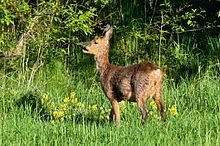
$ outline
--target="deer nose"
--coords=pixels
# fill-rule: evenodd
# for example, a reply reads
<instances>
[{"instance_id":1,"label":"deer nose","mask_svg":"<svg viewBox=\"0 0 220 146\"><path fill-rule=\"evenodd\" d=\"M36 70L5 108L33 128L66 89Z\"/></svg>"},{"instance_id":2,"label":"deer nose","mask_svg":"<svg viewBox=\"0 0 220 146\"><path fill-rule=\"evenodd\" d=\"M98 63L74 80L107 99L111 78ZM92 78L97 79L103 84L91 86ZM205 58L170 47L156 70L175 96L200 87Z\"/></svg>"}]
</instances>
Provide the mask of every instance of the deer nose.
<instances>
[{"instance_id":1,"label":"deer nose","mask_svg":"<svg viewBox=\"0 0 220 146\"><path fill-rule=\"evenodd\" d=\"M84 46L82 47L85 48L87 46L91 45L91 42L85 42Z\"/></svg>"}]
</instances>

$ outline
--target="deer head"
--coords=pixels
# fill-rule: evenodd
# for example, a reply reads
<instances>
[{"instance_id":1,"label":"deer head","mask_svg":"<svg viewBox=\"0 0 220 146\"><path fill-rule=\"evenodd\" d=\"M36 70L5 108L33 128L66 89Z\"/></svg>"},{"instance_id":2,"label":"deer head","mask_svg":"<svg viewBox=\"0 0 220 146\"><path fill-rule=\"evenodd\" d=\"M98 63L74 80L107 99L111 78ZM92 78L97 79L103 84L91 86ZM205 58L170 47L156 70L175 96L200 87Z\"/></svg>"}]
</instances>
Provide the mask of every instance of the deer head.
<instances>
[{"instance_id":1,"label":"deer head","mask_svg":"<svg viewBox=\"0 0 220 146\"><path fill-rule=\"evenodd\" d=\"M86 53L95 55L96 57L103 56L105 54L107 55L109 51L109 45L110 47L109 40L111 39L113 31L113 28L109 25L108 24L104 30L104 34L105 32L104 36L103 36L96 38L89 42L86 42L83 48L83 52Z\"/></svg>"}]
</instances>

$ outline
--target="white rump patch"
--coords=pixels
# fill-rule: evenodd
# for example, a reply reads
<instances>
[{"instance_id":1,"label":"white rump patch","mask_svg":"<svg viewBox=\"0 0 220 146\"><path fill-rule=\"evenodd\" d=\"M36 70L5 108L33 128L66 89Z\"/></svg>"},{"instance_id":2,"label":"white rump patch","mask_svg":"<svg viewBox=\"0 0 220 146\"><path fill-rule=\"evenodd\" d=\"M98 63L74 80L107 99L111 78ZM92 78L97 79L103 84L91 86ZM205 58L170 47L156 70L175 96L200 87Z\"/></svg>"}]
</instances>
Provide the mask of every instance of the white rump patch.
<instances>
[{"instance_id":1,"label":"white rump patch","mask_svg":"<svg viewBox=\"0 0 220 146\"><path fill-rule=\"evenodd\" d=\"M159 79L161 72L161 71L162 70L158 69L156 71L155 69L155 74Z\"/></svg>"}]
</instances>

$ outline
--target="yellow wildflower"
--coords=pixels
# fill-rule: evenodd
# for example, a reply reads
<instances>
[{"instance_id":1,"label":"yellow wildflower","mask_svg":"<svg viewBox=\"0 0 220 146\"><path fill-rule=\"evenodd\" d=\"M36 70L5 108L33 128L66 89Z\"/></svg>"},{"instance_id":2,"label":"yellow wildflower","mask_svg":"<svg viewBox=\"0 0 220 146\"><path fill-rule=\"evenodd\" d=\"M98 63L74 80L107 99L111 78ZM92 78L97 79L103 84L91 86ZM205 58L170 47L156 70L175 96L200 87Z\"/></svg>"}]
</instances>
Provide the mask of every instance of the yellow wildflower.
<instances>
[{"instance_id":1,"label":"yellow wildflower","mask_svg":"<svg viewBox=\"0 0 220 146\"><path fill-rule=\"evenodd\" d=\"M105 113L105 109L102 107L100 107L100 114L104 114Z\"/></svg>"},{"instance_id":2,"label":"yellow wildflower","mask_svg":"<svg viewBox=\"0 0 220 146\"><path fill-rule=\"evenodd\" d=\"M90 111L94 111L97 110L97 105L91 105L93 106L89 105L88 108Z\"/></svg>"},{"instance_id":3,"label":"yellow wildflower","mask_svg":"<svg viewBox=\"0 0 220 146\"><path fill-rule=\"evenodd\" d=\"M47 102L48 100L48 94L46 93L44 93L41 98L41 103Z\"/></svg>"},{"instance_id":4,"label":"yellow wildflower","mask_svg":"<svg viewBox=\"0 0 220 146\"><path fill-rule=\"evenodd\" d=\"M67 97L65 98L64 99L65 104L66 103L69 102L69 98Z\"/></svg>"},{"instance_id":5,"label":"yellow wildflower","mask_svg":"<svg viewBox=\"0 0 220 146\"><path fill-rule=\"evenodd\" d=\"M172 105L170 109L169 107L169 112L170 110L171 115L176 116L178 115L176 106Z\"/></svg>"},{"instance_id":6,"label":"yellow wildflower","mask_svg":"<svg viewBox=\"0 0 220 146\"><path fill-rule=\"evenodd\" d=\"M74 91L70 93L70 98L73 99L75 98L75 92Z\"/></svg>"},{"instance_id":7,"label":"yellow wildflower","mask_svg":"<svg viewBox=\"0 0 220 146\"><path fill-rule=\"evenodd\" d=\"M77 98L71 98L72 100L70 101L74 104L75 104L79 101L78 100Z\"/></svg>"},{"instance_id":8,"label":"yellow wildflower","mask_svg":"<svg viewBox=\"0 0 220 146\"><path fill-rule=\"evenodd\" d=\"M77 108L84 108L85 106L82 102L78 102L76 105Z\"/></svg>"},{"instance_id":9,"label":"yellow wildflower","mask_svg":"<svg viewBox=\"0 0 220 146\"><path fill-rule=\"evenodd\" d=\"M53 114L54 117L57 117L58 113L57 111L54 111Z\"/></svg>"},{"instance_id":10,"label":"yellow wildflower","mask_svg":"<svg viewBox=\"0 0 220 146\"><path fill-rule=\"evenodd\" d=\"M66 111L68 109L68 105L66 104L62 104L64 105L61 105L60 109Z\"/></svg>"},{"instance_id":11,"label":"yellow wildflower","mask_svg":"<svg viewBox=\"0 0 220 146\"><path fill-rule=\"evenodd\" d=\"M64 116L64 112L62 111L55 111L54 110L53 115L55 118L60 118Z\"/></svg>"},{"instance_id":12,"label":"yellow wildflower","mask_svg":"<svg viewBox=\"0 0 220 146\"><path fill-rule=\"evenodd\" d=\"M154 111L155 110L157 109L157 105L155 101L153 99L150 103L150 105Z\"/></svg>"},{"instance_id":13,"label":"yellow wildflower","mask_svg":"<svg viewBox=\"0 0 220 146\"><path fill-rule=\"evenodd\" d=\"M59 111L59 113L58 111L59 117L63 117L64 116L64 112L63 111Z\"/></svg>"},{"instance_id":14,"label":"yellow wildflower","mask_svg":"<svg viewBox=\"0 0 220 146\"><path fill-rule=\"evenodd\" d=\"M92 111L98 110L97 109L97 105L92 105Z\"/></svg>"}]
</instances>

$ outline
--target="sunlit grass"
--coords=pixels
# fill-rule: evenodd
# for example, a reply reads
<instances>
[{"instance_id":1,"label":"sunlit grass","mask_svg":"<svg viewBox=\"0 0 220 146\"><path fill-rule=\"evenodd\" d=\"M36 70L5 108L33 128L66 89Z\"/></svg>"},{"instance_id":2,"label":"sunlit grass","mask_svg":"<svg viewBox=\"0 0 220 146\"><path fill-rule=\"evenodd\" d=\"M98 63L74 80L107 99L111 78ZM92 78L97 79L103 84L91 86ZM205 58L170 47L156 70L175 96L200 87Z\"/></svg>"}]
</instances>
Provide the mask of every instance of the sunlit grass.
<instances>
[{"instance_id":1,"label":"sunlit grass","mask_svg":"<svg viewBox=\"0 0 220 146\"><path fill-rule=\"evenodd\" d=\"M219 78L204 75L197 78L188 80L184 79L176 85L172 80L166 79L164 83L164 102L166 107L167 117L166 123L162 124L158 110L153 100L149 99L147 104L150 114L146 124L142 127L141 124L141 116L140 111L136 103L120 102L121 118L121 123L119 127L109 121L109 117L111 105L105 96L99 84L98 80L90 81L82 80L74 76L67 78L59 74L59 83L52 75L51 78L40 78L32 83L40 85L37 91L30 91L33 95L24 96L32 102L25 101L22 97L26 94L25 90L19 90L24 92L20 94L18 88L14 88L16 83L4 81L5 85L1 87L1 105L5 105L1 109L0 122L2 126L1 133L1 145L94 145L185 145L218 145L220 132L220 114L219 110L220 96L220 83ZM38 101L38 105L44 109L43 113L39 108L33 109L30 107L34 100ZM26 104L18 107L15 102L24 100ZM87 76L93 76L91 73ZM40 84L42 82L47 84Z\"/></svg>"}]
</instances>

